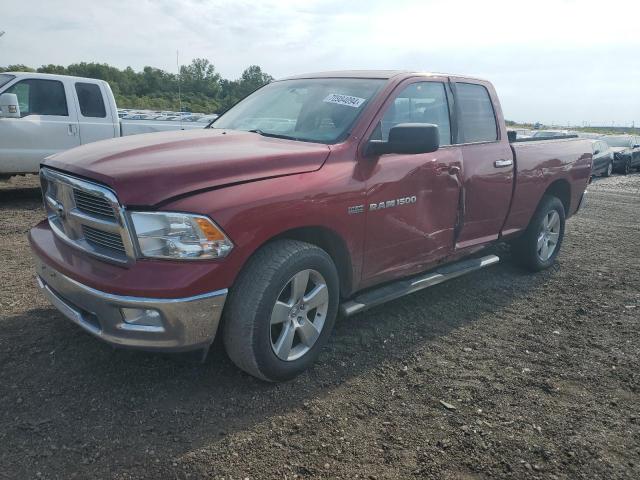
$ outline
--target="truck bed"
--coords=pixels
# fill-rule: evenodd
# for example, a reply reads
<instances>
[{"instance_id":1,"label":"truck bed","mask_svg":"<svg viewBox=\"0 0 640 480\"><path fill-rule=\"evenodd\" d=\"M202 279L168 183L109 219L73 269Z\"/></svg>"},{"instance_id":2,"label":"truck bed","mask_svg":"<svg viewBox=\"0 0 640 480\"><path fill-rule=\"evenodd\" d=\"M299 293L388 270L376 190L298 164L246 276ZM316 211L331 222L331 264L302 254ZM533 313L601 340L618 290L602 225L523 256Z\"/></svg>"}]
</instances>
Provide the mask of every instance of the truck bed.
<instances>
[{"instance_id":1,"label":"truck bed","mask_svg":"<svg viewBox=\"0 0 640 480\"><path fill-rule=\"evenodd\" d=\"M503 229L503 236L507 236L526 227L545 191L550 187L558 189L564 200L567 218L576 212L582 195L591 175L591 166L592 158L590 141L573 136L558 138L534 139L525 139L511 143L515 167L515 177L513 198L508 218Z\"/></svg>"},{"instance_id":2,"label":"truck bed","mask_svg":"<svg viewBox=\"0 0 640 480\"><path fill-rule=\"evenodd\" d=\"M183 130L202 129L207 125L206 123L190 122L169 121L161 120L124 120L120 119L120 132L121 136L126 136L147 133L161 132L166 131Z\"/></svg>"}]
</instances>

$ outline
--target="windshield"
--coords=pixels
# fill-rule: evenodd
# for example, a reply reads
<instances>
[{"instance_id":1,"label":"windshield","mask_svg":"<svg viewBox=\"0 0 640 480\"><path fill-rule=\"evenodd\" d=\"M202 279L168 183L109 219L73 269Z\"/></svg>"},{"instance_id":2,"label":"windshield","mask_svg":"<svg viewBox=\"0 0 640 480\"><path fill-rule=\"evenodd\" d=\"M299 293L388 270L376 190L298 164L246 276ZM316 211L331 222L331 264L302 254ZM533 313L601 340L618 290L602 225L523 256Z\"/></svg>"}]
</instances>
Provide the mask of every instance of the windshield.
<instances>
[{"instance_id":1,"label":"windshield","mask_svg":"<svg viewBox=\"0 0 640 480\"><path fill-rule=\"evenodd\" d=\"M608 143L609 146L614 147L629 147L631 142L630 137L607 137L602 139Z\"/></svg>"},{"instance_id":2,"label":"windshield","mask_svg":"<svg viewBox=\"0 0 640 480\"><path fill-rule=\"evenodd\" d=\"M212 124L212 128L251 131L267 136L331 144L344 140L349 135L349 129L386 80L378 79L346 78L320 78L318 79L303 79L274 82L258 90L225 113Z\"/></svg>"},{"instance_id":3,"label":"windshield","mask_svg":"<svg viewBox=\"0 0 640 480\"><path fill-rule=\"evenodd\" d=\"M6 74L0 74L0 87L1 87L7 83L14 78L15 78L15 76Z\"/></svg>"}]
</instances>

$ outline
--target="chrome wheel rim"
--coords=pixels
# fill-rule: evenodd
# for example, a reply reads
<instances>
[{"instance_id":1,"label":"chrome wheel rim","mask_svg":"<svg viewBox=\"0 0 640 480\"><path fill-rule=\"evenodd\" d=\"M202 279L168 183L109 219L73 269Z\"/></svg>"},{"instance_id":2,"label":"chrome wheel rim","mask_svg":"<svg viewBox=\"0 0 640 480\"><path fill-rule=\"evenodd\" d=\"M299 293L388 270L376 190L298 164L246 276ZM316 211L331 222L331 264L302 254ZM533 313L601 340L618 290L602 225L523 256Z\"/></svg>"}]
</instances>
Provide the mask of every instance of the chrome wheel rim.
<instances>
[{"instance_id":1,"label":"chrome wheel rim","mask_svg":"<svg viewBox=\"0 0 640 480\"><path fill-rule=\"evenodd\" d=\"M314 346L322 331L326 320L329 303L329 293L325 279L317 270L308 269L299 272L289 279L279 294L272 311L270 322L270 335L272 350L277 357L284 361L294 361L304 356Z\"/></svg>"},{"instance_id":2,"label":"chrome wheel rim","mask_svg":"<svg viewBox=\"0 0 640 480\"><path fill-rule=\"evenodd\" d=\"M544 262L549 260L556 250L560 233L560 217L556 210L552 210L544 216L541 229L538 235L537 242L537 254L539 259Z\"/></svg>"},{"instance_id":3,"label":"chrome wheel rim","mask_svg":"<svg viewBox=\"0 0 640 480\"><path fill-rule=\"evenodd\" d=\"M613 167L612 163L609 163L607 169L607 176L609 176L611 175L613 171Z\"/></svg>"}]
</instances>

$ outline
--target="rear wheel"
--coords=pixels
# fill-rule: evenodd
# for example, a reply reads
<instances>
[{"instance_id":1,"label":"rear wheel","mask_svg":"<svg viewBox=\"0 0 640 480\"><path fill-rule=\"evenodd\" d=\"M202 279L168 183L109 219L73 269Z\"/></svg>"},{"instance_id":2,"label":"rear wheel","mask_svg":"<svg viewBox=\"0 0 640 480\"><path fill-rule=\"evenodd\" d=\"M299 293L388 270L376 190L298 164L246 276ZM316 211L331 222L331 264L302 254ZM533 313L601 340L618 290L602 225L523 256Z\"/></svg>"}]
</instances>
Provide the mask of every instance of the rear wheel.
<instances>
[{"instance_id":1,"label":"rear wheel","mask_svg":"<svg viewBox=\"0 0 640 480\"><path fill-rule=\"evenodd\" d=\"M237 279L231 291L225 313L223 336L226 351L233 362L240 368L250 374L267 381L282 381L291 379L307 369L316 359L331 333L336 318L339 296L339 282L336 268L330 256L323 250L311 244L292 240L281 240L269 244L256 253Z\"/></svg>"},{"instance_id":2,"label":"rear wheel","mask_svg":"<svg viewBox=\"0 0 640 480\"><path fill-rule=\"evenodd\" d=\"M526 268L532 271L539 271L547 268L553 264L560 250L565 230L565 212L563 204L556 196L545 195L541 202L524 234L513 242L515 259Z\"/></svg>"}]
</instances>

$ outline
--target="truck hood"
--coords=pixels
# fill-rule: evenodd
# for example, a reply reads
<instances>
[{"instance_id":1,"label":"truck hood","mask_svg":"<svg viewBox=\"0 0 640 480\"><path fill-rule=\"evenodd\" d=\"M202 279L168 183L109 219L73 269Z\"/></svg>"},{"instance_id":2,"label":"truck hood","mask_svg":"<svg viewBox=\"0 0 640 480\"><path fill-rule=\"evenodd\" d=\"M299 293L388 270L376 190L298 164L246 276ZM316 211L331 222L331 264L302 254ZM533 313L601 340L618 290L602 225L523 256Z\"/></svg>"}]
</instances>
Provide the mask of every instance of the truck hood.
<instances>
[{"instance_id":1,"label":"truck hood","mask_svg":"<svg viewBox=\"0 0 640 480\"><path fill-rule=\"evenodd\" d=\"M627 147L610 147L610 148L614 153L623 152L630 149Z\"/></svg>"},{"instance_id":2,"label":"truck hood","mask_svg":"<svg viewBox=\"0 0 640 480\"><path fill-rule=\"evenodd\" d=\"M42 164L106 184L116 192L120 201L125 205L151 206L168 199L195 191L224 186L229 184L319 170L330 153L328 145L265 137L251 132L212 129L190 130L136 135L92 143L51 156Z\"/></svg>"}]
</instances>

